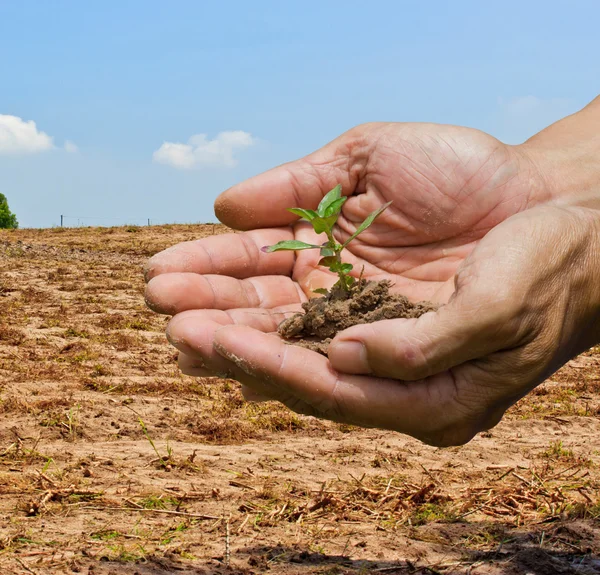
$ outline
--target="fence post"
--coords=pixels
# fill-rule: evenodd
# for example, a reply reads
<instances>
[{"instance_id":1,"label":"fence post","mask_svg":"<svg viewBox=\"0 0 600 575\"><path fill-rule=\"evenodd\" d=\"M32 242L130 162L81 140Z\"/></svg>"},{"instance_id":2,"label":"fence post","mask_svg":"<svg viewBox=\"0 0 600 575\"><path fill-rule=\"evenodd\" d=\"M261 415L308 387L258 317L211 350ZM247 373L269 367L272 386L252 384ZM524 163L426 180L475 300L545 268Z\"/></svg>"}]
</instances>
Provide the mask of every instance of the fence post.
<instances>
[{"instance_id":1,"label":"fence post","mask_svg":"<svg viewBox=\"0 0 600 575\"><path fill-rule=\"evenodd\" d=\"M150 220L148 217L148 226L150 226L151 225Z\"/></svg>"},{"instance_id":2,"label":"fence post","mask_svg":"<svg viewBox=\"0 0 600 575\"><path fill-rule=\"evenodd\" d=\"M60 226L62 229L63 225L63 218L64 216L62 215L60 216L61 220Z\"/></svg>"}]
</instances>

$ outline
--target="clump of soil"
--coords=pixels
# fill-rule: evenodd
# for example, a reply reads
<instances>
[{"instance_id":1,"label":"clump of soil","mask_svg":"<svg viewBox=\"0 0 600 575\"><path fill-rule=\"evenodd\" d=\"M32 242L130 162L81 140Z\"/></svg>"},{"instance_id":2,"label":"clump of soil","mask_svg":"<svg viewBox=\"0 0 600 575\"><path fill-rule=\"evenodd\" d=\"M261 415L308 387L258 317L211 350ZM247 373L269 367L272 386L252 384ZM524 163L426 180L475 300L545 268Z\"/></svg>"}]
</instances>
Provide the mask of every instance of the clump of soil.
<instances>
[{"instance_id":1,"label":"clump of soil","mask_svg":"<svg viewBox=\"0 0 600 575\"><path fill-rule=\"evenodd\" d=\"M279 324L278 333L292 344L307 348L325 355L332 339L338 332L355 325L375 322L386 319L407 318L416 318L429 311L436 310L438 306L430 302L411 303L404 295L390 293L391 282L387 281L378 282L361 280L353 285L348 292L334 287L326 296L313 298L302 304L305 313L298 313Z\"/></svg>"}]
</instances>

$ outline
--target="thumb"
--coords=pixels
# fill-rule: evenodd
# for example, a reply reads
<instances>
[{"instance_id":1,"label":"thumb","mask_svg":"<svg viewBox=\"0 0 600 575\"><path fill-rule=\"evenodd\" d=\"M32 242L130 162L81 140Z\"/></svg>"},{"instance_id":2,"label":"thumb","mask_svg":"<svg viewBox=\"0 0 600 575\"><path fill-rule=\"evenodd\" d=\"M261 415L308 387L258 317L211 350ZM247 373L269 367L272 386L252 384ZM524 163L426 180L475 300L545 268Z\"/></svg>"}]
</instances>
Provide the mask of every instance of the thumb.
<instances>
[{"instance_id":1,"label":"thumb","mask_svg":"<svg viewBox=\"0 0 600 575\"><path fill-rule=\"evenodd\" d=\"M364 158L358 158L354 143L365 138L359 127L344 134L317 151L301 159L283 165L253 177L223 192L217 199L214 206L216 215L221 222L234 229L245 230L288 225L297 220L297 216L287 212L287 208L296 207L307 209L315 209L324 195L337 185L341 183L344 195L349 195L354 192L358 182L359 172L358 165L364 162Z\"/></svg>"},{"instance_id":2,"label":"thumb","mask_svg":"<svg viewBox=\"0 0 600 575\"><path fill-rule=\"evenodd\" d=\"M488 234L465 261L455 276L455 291L448 303L434 312L429 312L415 319L396 319L354 326L338 334L329 347L329 357L333 368L346 373L367 374L404 380L416 380L433 375L474 359L481 358L497 351L524 345L535 337L540 328L539 321L548 298L538 298L539 287L552 285L550 279L557 271L547 264L542 272L534 269L548 260L539 251L540 242L523 237L529 228L535 228L533 219L515 216Z\"/></svg>"},{"instance_id":3,"label":"thumb","mask_svg":"<svg viewBox=\"0 0 600 575\"><path fill-rule=\"evenodd\" d=\"M338 371L354 374L366 374L409 381L422 379L449 369L463 363L494 352L514 343L514 338L520 332L513 319L519 315L510 313L507 302L491 301L484 297L472 298L456 294L451 301L434 312L429 312L416 319L395 319L354 326L339 333L329 346L329 357L332 367Z\"/></svg>"},{"instance_id":4,"label":"thumb","mask_svg":"<svg viewBox=\"0 0 600 575\"><path fill-rule=\"evenodd\" d=\"M355 326L339 333L329 347L329 357L333 368L346 373L367 374L404 380L416 380L436 374L472 360L482 358L498 351L526 346L544 333L544 342L560 337L560 322L548 322L554 307L562 309L569 287L565 270L578 267L574 263L584 259L589 241L579 219L554 208L536 208L510 218L487 234L465 261L455 276L455 292L447 304L416 319L400 319Z\"/></svg>"}]
</instances>

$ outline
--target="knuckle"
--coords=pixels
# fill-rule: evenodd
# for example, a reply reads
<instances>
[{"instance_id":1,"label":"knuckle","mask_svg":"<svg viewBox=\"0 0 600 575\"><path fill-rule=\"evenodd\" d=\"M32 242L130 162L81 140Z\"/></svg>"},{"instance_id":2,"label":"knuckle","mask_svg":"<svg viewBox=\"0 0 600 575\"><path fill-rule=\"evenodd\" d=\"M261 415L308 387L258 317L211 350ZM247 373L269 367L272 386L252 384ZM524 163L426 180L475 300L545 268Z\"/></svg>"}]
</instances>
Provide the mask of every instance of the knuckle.
<instances>
[{"instance_id":1,"label":"knuckle","mask_svg":"<svg viewBox=\"0 0 600 575\"><path fill-rule=\"evenodd\" d=\"M240 239L240 245L243 252L242 256L245 261L249 262L253 262L259 259L261 254L255 241L254 242L254 237L250 234L239 234L238 236ZM209 258L211 257L207 249L204 250ZM216 267L213 262L213 267L217 268Z\"/></svg>"},{"instance_id":2,"label":"knuckle","mask_svg":"<svg viewBox=\"0 0 600 575\"><path fill-rule=\"evenodd\" d=\"M422 342L405 338L395 343L392 359L395 365L393 366L394 372L398 373L403 379L421 379L429 375L429 364L428 359L423 349Z\"/></svg>"},{"instance_id":3,"label":"knuckle","mask_svg":"<svg viewBox=\"0 0 600 575\"><path fill-rule=\"evenodd\" d=\"M337 375L330 392L319 400L319 402L313 407L321 414L321 417L331 420L336 421L344 417L345 412L347 411L343 397L340 387L340 379Z\"/></svg>"}]
</instances>

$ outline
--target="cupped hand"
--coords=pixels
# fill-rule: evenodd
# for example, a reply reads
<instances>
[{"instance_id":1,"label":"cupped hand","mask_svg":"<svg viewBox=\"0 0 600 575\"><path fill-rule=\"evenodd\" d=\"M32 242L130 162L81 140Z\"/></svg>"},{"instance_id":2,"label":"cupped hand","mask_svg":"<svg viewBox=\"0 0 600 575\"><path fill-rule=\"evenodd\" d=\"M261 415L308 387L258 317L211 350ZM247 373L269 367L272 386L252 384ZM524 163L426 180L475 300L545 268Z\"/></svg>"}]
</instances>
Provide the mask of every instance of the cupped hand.
<instances>
[{"instance_id":1,"label":"cupped hand","mask_svg":"<svg viewBox=\"0 0 600 575\"><path fill-rule=\"evenodd\" d=\"M541 208L513 216L547 200L541 180L526 155L482 133L467 129L435 125L379 124L356 128L316 153L252 179L223 193L215 207L220 220L232 227L251 231L181 244L154 257L147 267L147 301L154 310L175 315L169 327L169 339L181 352L180 363L184 372L197 375L226 375L241 381L248 399L273 398L299 412L360 425L394 429L438 445L462 443L497 422L506 408L560 364L569 351L556 349L539 334L552 333L538 316L546 301L534 304L532 294L549 294L543 283L549 268L538 252L547 240L531 234L531 221L536 229L563 230L567 220L596 220L576 212L564 217L565 208ZM336 278L316 266L318 255L310 252L263 254L260 247L293 238L314 242L313 232L295 221L285 207L315 208L324 194L339 182L349 197L339 222L342 241L372 211L389 200L394 203L370 228L349 246L347 259L369 279L391 279L396 289L414 300L429 299L448 304L416 320L392 320L345 330L333 341L328 359L286 344L271 334L279 322L317 288L330 286ZM552 270L558 275L573 252L581 258L581 241L566 243L564 258ZM554 299L563 303L573 288L569 286ZM536 271L529 270L527 263L536 262ZM595 233L591 223L585 236Z\"/></svg>"},{"instance_id":2,"label":"cupped hand","mask_svg":"<svg viewBox=\"0 0 600 575\"><path fill-rule=\"evenodd\" d=\"M510 216L542 201L544 192L539 177L526 156L486 134L466 128L428 124L369 124L353 129L315 153L251 179L228 190L216 200L215 210L220 220L233 229L253 231L233 236L221 236L178 245L152 258L147 267L148 303L159 312L175 314L188 309L234 309L242 307L272 308L281 305L299 303L319 288L334 284L336 276L318 266L319 252L260 254L260 248L286 238L317 242L314 232L285 209L295 207L313 209L330 189L341 183L344 196L349 196L338 222L338 239L348 238L368 215L388 201L394 202L371 227L348 245L343 257L368 279L391 279L396 289L411 298L445 302L453 291L453 275L476 244L489 230Z\"/></svg>"}]
</instances>

